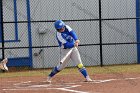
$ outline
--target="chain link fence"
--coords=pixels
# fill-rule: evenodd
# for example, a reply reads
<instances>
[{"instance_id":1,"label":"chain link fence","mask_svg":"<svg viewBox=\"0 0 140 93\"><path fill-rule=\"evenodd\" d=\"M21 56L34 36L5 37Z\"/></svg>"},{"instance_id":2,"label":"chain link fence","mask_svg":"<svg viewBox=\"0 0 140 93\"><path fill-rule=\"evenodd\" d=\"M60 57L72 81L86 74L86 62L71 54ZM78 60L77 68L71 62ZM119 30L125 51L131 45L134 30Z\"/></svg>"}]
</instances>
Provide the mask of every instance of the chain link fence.
<instances>
[{"instance_id":1,"label":"chain link fence","mask_svg":"<svg viewBox=\"0 0 140 93\"><path fill-rule=\"evenodd\" d=\"M79 46L79 50L84 66L98 66L118 64L129 64L138 63L138 57L137 53L138 51L137 47L138 45L136 24L136 20L138 20L136 16L136 0L1 0L3 9L1 16L4 35L3 37L5 42L1 42L1 47L4 43L4 45L1 49L0 53L5 57L9 58L8 66L27 66L35 68L50 68L56 66L60 59L60 50L57 43L55 35L56 32L53 25L54 21L60 19L73 28L76 32L81 42ZM69 62L68 66L74 66L73 62Z\"/></svg>"}]
</instances>

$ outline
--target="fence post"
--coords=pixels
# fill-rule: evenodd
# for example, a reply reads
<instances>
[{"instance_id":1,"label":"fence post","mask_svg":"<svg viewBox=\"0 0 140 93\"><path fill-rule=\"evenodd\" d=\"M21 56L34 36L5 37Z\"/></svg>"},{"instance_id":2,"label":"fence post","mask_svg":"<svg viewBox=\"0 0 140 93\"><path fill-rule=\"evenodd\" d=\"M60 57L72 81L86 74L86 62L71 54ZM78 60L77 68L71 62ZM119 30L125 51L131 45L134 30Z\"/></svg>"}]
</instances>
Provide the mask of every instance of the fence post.
<instances>
[{"instance_id":1,"label":"fence post","mask_svg":"<svg viewBox=\"0 0 140 93\"><path fill-rule=\"evenodd\" d=\"M0 0L0 27L1 35L2 47L2 59L6 58L5 57L5 56L4 53L5 55L4 50L4 32L3 28L4 30L3 23L3 0Z\"/></svg>"},{"instance_id":2,"label":"fence post","mask_svg":"<svg viewBox=\"0 0 140 93\"><path fill-rule=\"evenodd\" d=\"M100 66L102 67L103 66L103 62L102 49L102 16L101 11L102 13L101 8L101 0L99 0L99 34L100 38L99 36L100 40Z\"/></svg>"},{"instance_id":3,"label":"fence post","mask_svg":"<svg viewBox=\"0 0 140 93\"><path fill-rule=\"evenodd\" d=\"M136 25L137 31L136 29L137 33L137 43L138 41L137 48L137 60L139 65L140 63L140 43L139 45L140 39L140 19L136 19ZM136 17L139 18L140 18L140 4L139 6L140 2L139 0L136 0Z\"/></svg>"},{"instance_id":4,"label":"fence post","mask_svg":"<svg viewBox=\"0 0 140 93\"><path fill-rule=\"evenodd\" d=\"M27 14L28 28L28 33L29 47L29 52L30 64L31 69L33 65L32 60L32 40L31 27L31 21L30 8L30 0L26 0L27 6Z\"/></svg>"},{"instance_id":5,"label":"fence post","mask_svg":"<svg viewBox=\"0 0 140 93\"><path fill-rule=\"evenodd\" d=\"M14 4L14 14L15 26L15 40L18 40L18 25L17 20L18 22L17 13L17 0L13 0Z\"/></svg>"}]
</instances>

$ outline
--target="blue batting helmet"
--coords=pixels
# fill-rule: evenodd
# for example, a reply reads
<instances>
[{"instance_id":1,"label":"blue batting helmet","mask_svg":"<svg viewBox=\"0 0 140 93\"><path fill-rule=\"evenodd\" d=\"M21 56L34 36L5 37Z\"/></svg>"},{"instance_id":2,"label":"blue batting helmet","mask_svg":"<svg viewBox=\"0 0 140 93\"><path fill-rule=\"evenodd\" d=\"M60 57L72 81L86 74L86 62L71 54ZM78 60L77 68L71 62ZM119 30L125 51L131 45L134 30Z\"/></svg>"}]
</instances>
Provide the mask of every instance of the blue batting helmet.
<instances>
[{"instance_id":1,"label":"blue batting helmet","mask_svg":"<svg viewBox=\"0 0 140 93\"><path fill-rule=\"evenodd\" d=\"M56 21L55 21L54 25L56 29L60 29L64 27L65 25L65 24L62 20L58 20Z\"/></svg>"}]
</instances>

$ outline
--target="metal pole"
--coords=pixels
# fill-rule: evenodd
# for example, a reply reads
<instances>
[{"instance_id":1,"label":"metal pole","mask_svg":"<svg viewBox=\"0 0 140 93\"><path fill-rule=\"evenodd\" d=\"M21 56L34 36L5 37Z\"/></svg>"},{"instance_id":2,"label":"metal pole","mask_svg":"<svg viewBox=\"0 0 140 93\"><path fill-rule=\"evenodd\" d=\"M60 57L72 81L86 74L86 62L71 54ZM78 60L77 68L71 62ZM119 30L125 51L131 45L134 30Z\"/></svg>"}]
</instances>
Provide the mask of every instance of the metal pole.
<instances>
[{"instance_id":1,"label":"metal pole","mask_svg":"<svg viewBox=\"0 0 140 93\"><path fill-rule=\"evenodd\" d=\"M5 55L4 50L4 32L3 28L4 30L3 23L3 0L0 0L0 15L1 13L0 18L1 16L0 20L1 26L0 24L1 28L0 26L1 30L0 28L1 32L1 36L2 46L2 59L4 59L5 58L4 53Z\"/></svg>"},{"instance_id":2,"label":"metal pole","mask_svg":"<svg viewBox=\"0 0 140 93\"><path fill-rule=\"evenodd\" d=\"M32 58L32 40L31 27L31 20L30 7L30 0L26 0L27 6L27 13L28 27L28 32L29 46L29 50L30 64L31 69L33 67Z\"/></svg>"},{"instance_id":3,"label":"metal pole","mask_svg":"<svg viewBox=\"0 0 140 93\"><path fill-rule=\"evenodd\" d=\"M103 66L103 62L102 49L102 21L101 8L101 0L99 0L99 29L100 41L100 63L101 61L100 66L102 67Z\"/></svg>"},{"instance_id":4,"label":"metal pole","mask_svg":"<svg viewBox=\"0 0 140 93\"><path fill-rule=\"evenodd\" d=\"M137 31L136 29L137 37L137 42L139 43L140 41L140 19L137 19L136 20L136 25ZM139 6L140 2L139 0L136 0L136 17L140 18L138 17L140 17L140 4ZM137 45L137 63L140 64L140 44L138 44Z\"/></svg>"}]
</instances>

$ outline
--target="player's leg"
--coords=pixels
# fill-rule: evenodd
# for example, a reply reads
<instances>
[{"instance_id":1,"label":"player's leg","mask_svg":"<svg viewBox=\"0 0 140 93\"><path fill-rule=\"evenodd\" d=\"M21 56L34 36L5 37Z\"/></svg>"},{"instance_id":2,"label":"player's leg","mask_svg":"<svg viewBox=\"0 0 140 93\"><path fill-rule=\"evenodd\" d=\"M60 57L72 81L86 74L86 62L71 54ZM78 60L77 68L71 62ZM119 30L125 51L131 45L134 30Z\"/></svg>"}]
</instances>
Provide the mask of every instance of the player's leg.
<instances>
[{"instance_id":1,"label":"player's leg","mask_svg":"<svg viewBox=\"0 0 140 93\"><path fill-rule=\"evenodd\" d=\"M5 59L3 59L0 63L0 69L8 71L8 68L6 64L7 64L8 60L6 57Z\"/></svg>"},{"instance_id":2,"label":"player's leg","mask_svg":"<svg viewBox=\"0 0 140 93\"><path fill-rule=\"evenodd\" d=\"M93 81L92 80L89 76L86 69L83 65L82 63L78 64L77 66L79 70L83 75L86 79L87 82Z\"/></svg>"},{"instance_id":3,"label":"player's leg","mask_svg":"<svg viewBox=\"0 0 140 93\"><path fill-rule=\"evenodd\" d=\"M61 52L61 60L59 64L55 67L53 69L49 75L47 81L50 82L51 82L51 78L59 72L65 68L70 59L70 57L72 50L68 49L62 49Z\"/></svg>"},{"instance_id":4,"label":"player's leg","mask_svg":"<svg viewBox=\"0 0 140 93\"><path fill-rule=\"evenodd\" d=\"M81 73L86 79L86 81L89 81L87 82L92 81L90 78L86 69L83 65L81 59L79 52L77 48L75 48L72 53L71 58L76 64L78 68L78 69Z\"/></svg>"}]
</instances>

